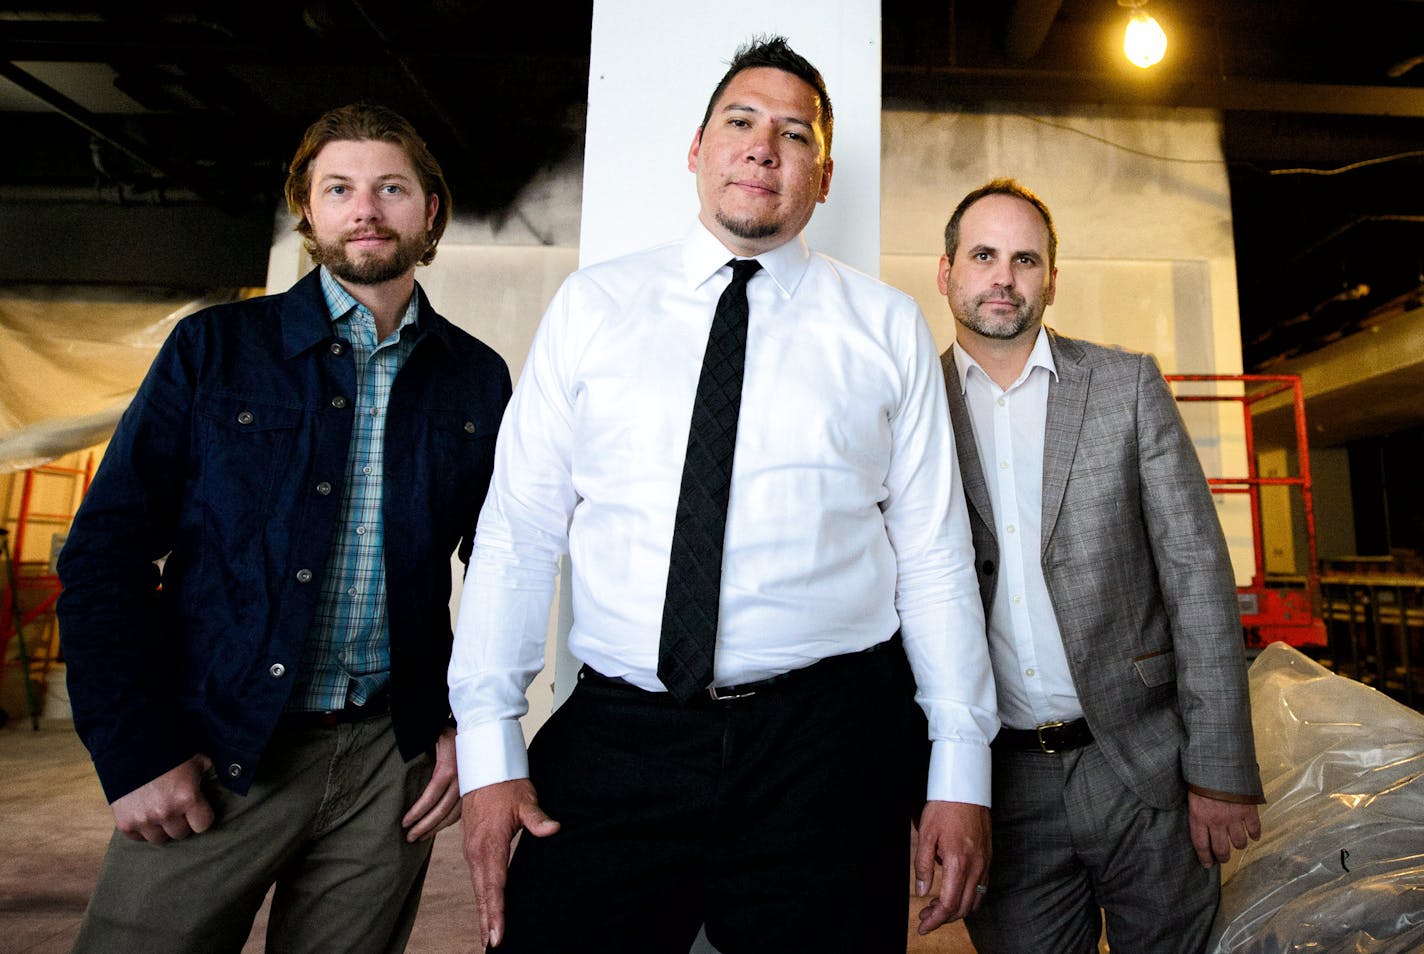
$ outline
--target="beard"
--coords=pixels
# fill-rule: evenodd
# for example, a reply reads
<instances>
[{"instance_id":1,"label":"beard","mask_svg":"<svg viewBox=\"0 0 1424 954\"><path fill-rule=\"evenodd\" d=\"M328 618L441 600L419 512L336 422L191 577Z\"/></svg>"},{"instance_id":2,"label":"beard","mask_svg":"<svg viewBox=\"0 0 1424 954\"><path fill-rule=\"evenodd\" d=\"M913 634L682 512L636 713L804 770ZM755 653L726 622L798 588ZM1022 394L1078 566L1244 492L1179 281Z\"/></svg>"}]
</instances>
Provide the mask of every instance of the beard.
<instances>
[{"instance_id":1,"label":"beard","mask_svg":"<svg viewBox=\"0 0 1424 954\"><path fill-rule=\"evenodd\" d=\"M719 210L715 214L716 222L734 236L746 240L757 240L771 237L779 233L782 227L782 223L766 220L742 219L736 219Z\"/></svg>"},{"instance_id":2,"label":"beard","mask_svg":"<svg viewBox=\"0 0 1424 954\"><path fill-rule=\"evenodd\" d=\"M404 237L393 231L381 229L374 231L378 236L397 239L395 246L383 255L377 252L356 252L354 258L347 250L347 235L329 243L315 240L311 258L316 265L325 265L332 274L353 284L366 285L380 284L403 276L417 265L429 246L429 235L425 231Z\"/></svg>"},{"instance_id":3,"label":"beard","mask_svg":"<svg viewBox=\"0 0 1424 954\"><path fill-rule=\"evenodd\" d=\"M985 303L992 298L1005 297L997 293L985 293L968 302L961 302L960 309L953 309L956 319L972 331L983 337L1001 340L1011 340L1021 335L1035 324L1042 316L1043 308L1031 304L1021 295L1014 293L1009 297L1016 310L1008 317L992 318L985 316L981 310Z\"/></svg>"}]
</instances>

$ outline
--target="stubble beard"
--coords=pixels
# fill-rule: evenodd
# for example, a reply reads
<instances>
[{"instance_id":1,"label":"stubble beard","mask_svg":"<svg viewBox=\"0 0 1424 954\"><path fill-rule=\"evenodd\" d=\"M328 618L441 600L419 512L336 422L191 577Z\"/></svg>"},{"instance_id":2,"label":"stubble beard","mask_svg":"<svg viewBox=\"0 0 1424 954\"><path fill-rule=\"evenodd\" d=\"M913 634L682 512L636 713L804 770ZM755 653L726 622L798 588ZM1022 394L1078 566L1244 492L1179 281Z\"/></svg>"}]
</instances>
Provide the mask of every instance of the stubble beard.
<instances>
[{"instance_id":1,"label":"stubble beard","mask_svg":"<svg viewBox=\"0 0 1424 954\"><path fill-rule=\"evenodd\" d=\"M428 233L423 232L404 237L392 231L380 231L379 235L398 239L395 245L386 256L376 252L359 252L354 255L348 254L346 237L330 242L316 242L312 257L315 264L326 266L336 277L358 285L376 285L401 277L417 266L429 245Z\"/></svg>"},{"instance_id":2,"label":"stubble beard","mask_svg":"<svg viewBox=\"0 0 1424 954\"><path fill-rule=\"evenodd\" d=\"M1012 295L1016 310L1008 319L986 317L981 310L986 302L996 295L986 294L977 297L965 307L955 310L955 317L961 324L982 337L999 340L1012 340L1022 335L1040 319L1044 309L1035 307L1018 294Z\"/></svg>"}]
</instances>

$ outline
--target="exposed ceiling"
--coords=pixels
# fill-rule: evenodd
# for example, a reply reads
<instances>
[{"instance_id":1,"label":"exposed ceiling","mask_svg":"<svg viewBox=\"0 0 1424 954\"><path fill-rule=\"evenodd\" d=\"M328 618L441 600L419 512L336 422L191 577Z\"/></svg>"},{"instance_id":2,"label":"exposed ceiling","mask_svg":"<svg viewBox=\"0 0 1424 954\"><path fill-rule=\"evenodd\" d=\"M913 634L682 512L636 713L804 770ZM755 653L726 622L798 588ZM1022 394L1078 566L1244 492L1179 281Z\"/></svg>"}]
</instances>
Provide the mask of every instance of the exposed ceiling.
<instances>
[{"instance_id":1,"label":"exposed ceiling","mask_svg":"<svg viewBox=\"0 0 1424 954\"><path fill-rule=\"evenodd\" d=\"M521 4L460 0L224 0L220 2L40 3L0 11L0 128L9 147L0 156L0 280L67 280L174 280L211 269L211 284L260 284L285 161L305 125L323 109L362 97L390 104L414 120L445 164L462 209L498 216L533 174L577 143L583 127L592 3ZM883 15L884 95L897 100L947 105L987 102L1197 105L1222 110L1234 212L1244 346L1247 368L1263 369L1424 302L1424 2L1417 0L1254 2L1250 0L1151 0L1148 8L1171 37L1167 58L1148 72L1126 65L1118 48L1127 12L1113 0L1017 0L1011 3L885 0ZM178 240L170 271L148 266L159 251L115 240L120 221L171 221ZM42 253L57 240L68 250L62 265Z\"/></svg>"}]
</instances>

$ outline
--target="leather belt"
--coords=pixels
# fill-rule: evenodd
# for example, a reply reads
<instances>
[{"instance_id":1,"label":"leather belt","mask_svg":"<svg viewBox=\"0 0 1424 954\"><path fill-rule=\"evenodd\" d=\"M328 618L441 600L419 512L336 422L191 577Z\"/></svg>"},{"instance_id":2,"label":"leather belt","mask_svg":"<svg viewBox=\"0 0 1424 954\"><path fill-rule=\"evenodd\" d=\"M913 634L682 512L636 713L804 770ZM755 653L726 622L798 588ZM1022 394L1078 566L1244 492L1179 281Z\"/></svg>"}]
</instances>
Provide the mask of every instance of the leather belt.
<instances>
[{"instance_id":1,"label":"leather belt","mask_svg":"<svg viewBox=\"0 0 1424 954\"><path fill-rule=\"evenodd\" d=\"M898 634L890 639L858 652L830 656L805 667L752 682L734 685L708 687L703 694L694 697L693 704L728 703L763 695L818 677L829 677L858 663L868 656L899 644L900 638ZM671 693L644 690L621 677L605 676L585 664L578 672L578 681L602 688L657 697L665 696L671 698Z\"/></svg>"},{"instance_id":2,"label":"leather belt","mask_svg":"<svg viewBox=\"0 0 1424 954\"><path fill-rule=\"evenodd\" d=\"M360 722L386 714L390 711L390 699L389 692L383 692L363 705L349 704L342 709L321 711L294 711L284 712L281 718L281 725L293 727L333 727L338 725Z\"/></svg>"},{"instance_id":3,"label":"leather belt","mask_svg":"<svg viewBox=\"0 0 1424 954\"><path fill-rule=\"evenodd\" d=\"M1001 728L992 743L992 748L1004 751L1034 751L1050 754L1077 749L1089 744L1094 740L1085 718L1080 718L1069 722L1051 722L1040 725L1033 729L1016 729L1005 726Z\"/></svg>"}]
</instances>

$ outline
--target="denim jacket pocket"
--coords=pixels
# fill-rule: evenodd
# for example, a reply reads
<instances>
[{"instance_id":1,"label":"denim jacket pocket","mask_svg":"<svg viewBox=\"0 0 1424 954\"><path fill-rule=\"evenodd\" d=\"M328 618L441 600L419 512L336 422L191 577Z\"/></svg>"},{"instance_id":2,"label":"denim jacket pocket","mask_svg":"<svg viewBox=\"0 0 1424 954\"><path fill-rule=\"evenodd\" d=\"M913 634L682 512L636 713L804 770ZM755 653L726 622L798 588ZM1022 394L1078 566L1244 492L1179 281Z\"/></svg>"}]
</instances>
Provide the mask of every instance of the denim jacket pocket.
<instances>
[{"instance_id":1,"label":"denim jacket pocket","mask_svg":"<svg viewBox=\"0 0 1424 954\"><path fill-rule=\"evenodd\" d=\"M199 395L195 403L198 423L198 444L194 453L202 468L198 483L203 501L210 513L218 511L240 520L260 517L270 500L276 481L292 470L295 438L305 414L301 408L254 400L246 395L220 394Z\"/></svg>"}]
</instances>

